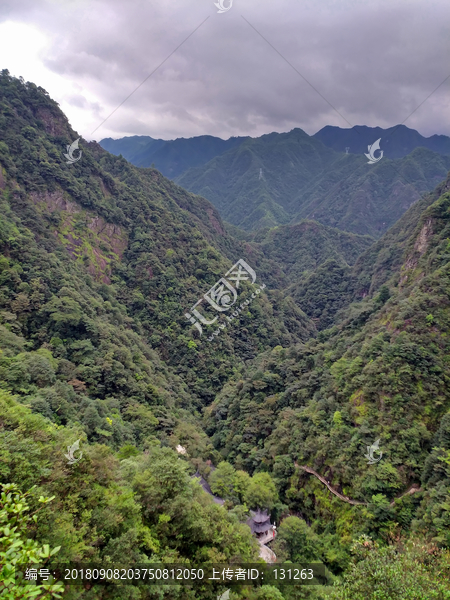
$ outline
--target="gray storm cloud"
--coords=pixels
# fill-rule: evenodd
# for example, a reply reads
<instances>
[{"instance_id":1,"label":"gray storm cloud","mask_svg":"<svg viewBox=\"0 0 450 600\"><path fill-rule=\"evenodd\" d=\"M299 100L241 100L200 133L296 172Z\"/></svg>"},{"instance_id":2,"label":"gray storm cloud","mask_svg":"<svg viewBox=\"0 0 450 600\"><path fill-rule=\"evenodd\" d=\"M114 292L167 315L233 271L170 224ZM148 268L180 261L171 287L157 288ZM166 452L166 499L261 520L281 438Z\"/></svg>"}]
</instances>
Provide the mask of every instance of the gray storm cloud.
<instances>
[{"instance_id":1,"label":"gray storm cloud","mask_svg":"<svg viewBox=\"0 0 450 600\"><path fill-rule=\"evenodd\" d=\"M5 4L1 20L31 24L47 36L49 44L41 60L48 69L76 85L77 94L58 98L58 90L48 90L58 102L65 101L69 118L71 106L85 112L85 121L80 132L87 139L140 134L164 138L210 134L227 138L233 135L256 135L299 127L311 134L328 124L346 127L357 124L387 127L402 122L426 135L441 133L450 134L450 114L448 110L450 78L411 117L407 118L450 73L449 7L447 0L433 2L394 0L321 2L235 0L229 12L218 14L213 0L175 0L160 2L135 2L104 0L46 2L34 0ZM92 131L191 33L189 39L91 136ZM8 59L3 58L2 68L8 68Z\"/></svg>"}]
</instances>

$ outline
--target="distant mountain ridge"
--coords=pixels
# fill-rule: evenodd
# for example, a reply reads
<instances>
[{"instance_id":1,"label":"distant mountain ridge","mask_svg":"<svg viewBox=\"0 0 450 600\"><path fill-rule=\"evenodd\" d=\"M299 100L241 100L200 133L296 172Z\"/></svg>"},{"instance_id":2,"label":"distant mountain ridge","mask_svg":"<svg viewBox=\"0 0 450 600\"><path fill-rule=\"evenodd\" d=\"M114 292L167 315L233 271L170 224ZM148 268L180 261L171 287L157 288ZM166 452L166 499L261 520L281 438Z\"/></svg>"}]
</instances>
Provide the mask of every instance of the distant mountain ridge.
<instances>
[{"instance_id":1,"label":"distant mountain ridge","mask_svg":"<svg viewBox=\"0 0 450 600\"><path fill-rule=\"evenodd\" d=\"M213 159L205 165L193 168L176 178L176 182L186 189L210 200L231 224L246 230L256 230L284 224L293 224L305 219L312 219L329 226L357 234L379 237L424 193L430 191L445 177L450 165L450 156L442 155L425 148L417 148L409 155L395 161L385 158L375 165L369 165L363 153L359 155L339 153L326 146L319 140L297 128L287 133L273 133L257 138L247 139L237 147Z\"/></svg>"},{"instance_id":2,"label":"distant mountain ridge","mask_svg":"<svg viewBox=\"0 0 450 600\"><path fill-rule=\"evenodd\" d=\"M154 167L189 191L203 196L215 205L230 224L249 231L296 223L308 219L352 233L380 238L422 194L433 189L445 176L450 166L450 137L438 135L427 138L402 124L388 129L377 127L356 126L350 129L327 126L311 137L298 127L286 133L273 132L256 138L246 137L225 140L212 136L201 136L167 141L146 136L133 136L116 140L104 139L100 144L107 151L122 156L138 167ZM375 165L368 165L365 152L380 137L383 159Z\"/></svg>"},{"instance_id":3,"label":"distant mountain ridge","mask_svg":"<svg viewBox=\"0 0 450 600\"><path fill-rule=\"evenodd\" d=\"M109 152L117 156L121 154L126 160L139 167L154 167L167 177L173 179L190 168L204 165L213 158L237 146L244 141L247 137L232 137L227 140L208 135L203 135L191 138L179 138L172 140L155 139L148 136L134 136L118 139L106 138L100 141L100 145Z\"/></svg>"},{"instance_id":4,"label":"distant mountain ridge","mask_svg":"<svg viewBox=\"0 0 450 600\"><path fill-rule=\"evenodd\" d=\"M100 145L109 152L117 156L121 154L127 160L138 167L148 167L152 165L169 178L177 177L190 167L199 166L252 138L248 136L234 137L224 140L215 136L207 135L171 140L156 139L149 136L134 135L117 139L105 138L100 141ZM386 158L403 158L419 146L444 155L450 155L450 136L436 134L426 138L417 131L401 124L386 129L361 125L348 128L327 125L310 137L317 139L326 146L338 152L346 152L346 148L350 154L361 154L367 152L367 146L381 137L381 147Z\"/></svg>"},{"instance_id":5,"label":"distant mountain ridge","mask_svg":"<svg viewBox=\"0 0 450 600\"><path fill-rule=\"evenodd\" d=\"M167 141L160 139L155 139L148 136L143 136L135 135L118 139L108 138L102 139L99 144L106 150L112 154L118 156L121 154L125 159L134 164L135 157L139 155L143 150L148 152L155 151Z\"/></svg>"},{"instance_id":6,"label":"distant mountain ridge","mask_svg":"<svg viewBox=\"0 0 450 600\"><path fill-rule=\"evenodd\" d=\"M450 137L443 135L434 135L427 138L421 135L418 131L409 128L404 125L398 125L385 129L379 127L357 126L350 128L342 128L335 126L326 126L312 136L334 150L340 152L345 152L347 147L349 153L358 154L367 152L367 147L381 137L381 147L385 157L393 159L401 158L409 154L419 146L441 154L450 155Z\"/></svg>"}]
</instances>

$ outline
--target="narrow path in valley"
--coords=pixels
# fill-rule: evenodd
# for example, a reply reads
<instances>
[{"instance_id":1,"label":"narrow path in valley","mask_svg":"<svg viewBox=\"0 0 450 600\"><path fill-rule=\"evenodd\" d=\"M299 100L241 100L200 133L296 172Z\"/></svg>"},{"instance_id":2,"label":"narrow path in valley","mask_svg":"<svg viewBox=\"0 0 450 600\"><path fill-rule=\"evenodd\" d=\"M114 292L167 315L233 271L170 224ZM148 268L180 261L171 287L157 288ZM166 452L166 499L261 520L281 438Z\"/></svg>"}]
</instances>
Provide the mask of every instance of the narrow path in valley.
<instances>
[{"instance_id":1,"label":"narrow path in valley","mask_svg":"<svg viewBox=\"0 0 450 600\"><path fill-rule=\"evenodd\" d=\"M321 481L332 493L343 501L353 505L362 505L366 506L369 504L366 502L362 502L353 500L342 494L341 494L336 490L327 482L325 478L320 475L314 470L308 466L304 466L298 465L298 463L294 461L294 465L308 473L313 475ZM422 490L417 484L413 484L410 488L399 497L394 499L390 504L391 507L394 506L396 500L398 500L405 496Z\"/></svg>"}]
</instances>

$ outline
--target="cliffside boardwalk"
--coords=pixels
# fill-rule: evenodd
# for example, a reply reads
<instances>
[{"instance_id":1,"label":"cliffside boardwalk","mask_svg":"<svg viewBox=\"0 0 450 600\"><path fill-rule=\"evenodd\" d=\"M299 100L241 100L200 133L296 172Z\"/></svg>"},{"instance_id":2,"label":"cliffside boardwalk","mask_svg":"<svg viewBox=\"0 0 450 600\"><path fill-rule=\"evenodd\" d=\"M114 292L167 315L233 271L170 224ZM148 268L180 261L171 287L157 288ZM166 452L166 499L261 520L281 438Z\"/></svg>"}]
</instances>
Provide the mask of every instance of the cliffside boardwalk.
<instances>
[{"instance_id":1,"label":"cliffside boardwalk","mask_svg":"<svg viewBox=\"0 0 450 600\"><path fill-rule=\"evenodd\" d=\"M310 474L312 474L317 478L336 496L345 502L354 505L363 505L367 506L368 502L364 502L353 500L342 494L341 494L336 490L327 482L325 478L320 475L314 470L308 466L304 466L298 465L298 463L294 461L294 465L299 468ZM412 484L410 488L399 497L390 502L390 507L394 506L396 500L398 500L407 495L422 491L422 489L416 484Z\"/></svg>"}]
</instances>

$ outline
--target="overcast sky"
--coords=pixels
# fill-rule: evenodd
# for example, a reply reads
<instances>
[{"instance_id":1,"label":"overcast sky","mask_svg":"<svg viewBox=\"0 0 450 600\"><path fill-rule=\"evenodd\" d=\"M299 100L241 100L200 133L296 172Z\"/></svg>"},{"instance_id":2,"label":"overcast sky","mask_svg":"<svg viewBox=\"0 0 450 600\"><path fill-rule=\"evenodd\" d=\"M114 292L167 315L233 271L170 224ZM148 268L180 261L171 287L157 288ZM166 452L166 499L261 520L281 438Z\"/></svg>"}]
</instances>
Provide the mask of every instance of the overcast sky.
<instances>
[{"instance_id":1,"label":"overcast sky","mask_svg":"<svg viewBox=\"0 0 450 600\"><path fill-rule=\"evenodd\" d=\"M231 9L221 14L211 0L0 0L0 67L45 88L65 112L75 130L88 140L137 134L166 139L209 134L226 138L236 135L257 135L300 127L311 135L328 124L344 127L359 124L387 127L403 122L427 136L437 133L450 135L450 77L414 114L409 116L450 73L450 0L233 0ZM163 65L101 126L102 121L166 59ZM226 8L230 0L222 0Z\"/></svg>"}]
</instances>

